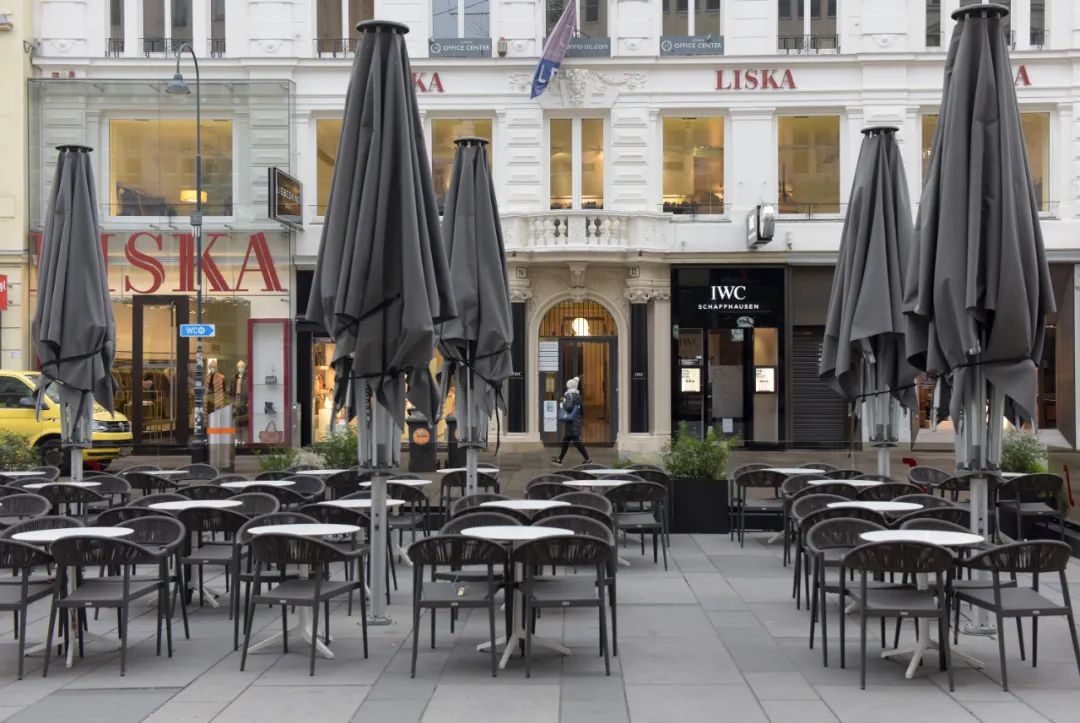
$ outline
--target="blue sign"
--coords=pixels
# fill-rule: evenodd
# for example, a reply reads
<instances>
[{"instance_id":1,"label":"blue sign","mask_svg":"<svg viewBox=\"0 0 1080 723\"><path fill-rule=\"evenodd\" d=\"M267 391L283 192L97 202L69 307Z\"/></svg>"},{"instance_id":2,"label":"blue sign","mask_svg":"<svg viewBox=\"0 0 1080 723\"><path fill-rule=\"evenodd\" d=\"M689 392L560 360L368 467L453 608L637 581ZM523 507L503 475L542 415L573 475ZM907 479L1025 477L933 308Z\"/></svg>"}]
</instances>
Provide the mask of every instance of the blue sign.
<instances>
[{"instance_id":1,"label":"blue sign","mask_svg":"<svg viewBox=\"0 0 1080 723\"><path fill-rule=\"evenodd\" d=\"M216 333L216 328L214 324L202 323L204 324L181 324L179 327L179 336L189 338L201 338L214 337Z\"/></svg>"}]
</instances>

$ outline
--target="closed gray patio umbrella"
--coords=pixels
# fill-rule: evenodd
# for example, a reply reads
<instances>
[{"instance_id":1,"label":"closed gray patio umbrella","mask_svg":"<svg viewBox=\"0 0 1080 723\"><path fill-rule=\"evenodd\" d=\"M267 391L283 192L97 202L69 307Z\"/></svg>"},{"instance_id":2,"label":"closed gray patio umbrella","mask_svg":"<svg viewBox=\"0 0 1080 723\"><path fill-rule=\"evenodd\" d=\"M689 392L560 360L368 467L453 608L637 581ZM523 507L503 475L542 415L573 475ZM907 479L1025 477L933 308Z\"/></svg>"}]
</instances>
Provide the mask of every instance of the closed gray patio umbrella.
<instances>
[{"instance_id":1,"label":"closed gray patio umbrella","mask_svg":"<svg viewBox=\"0 0 1080 723\"><path fill-rule=\"evenodd\" d=\"M467 494L475 494L477 487L478 452L487 443L489 419L501 401L500 387L512 374L511 343L513 335L509 291L504 248L495 192L487 162L486 140L481 138L456 139L456 153L444 214L442 232L447 248L458 317L440 325L440 346L445 359L443 379L444 386L452 375L456 381L455 412L458 419L461 438L467 449Z\"/></svg>"},{"instance_id":2,"label":"closed gray patio umbrella","mask_svg":"<svg viewBox=\"0 0 1080 723\"><path fill-rule=\"evenodd\" d=\"M70 450L72 479L82 478L82 449L91 446L91 422L95 401L112 413L115 384L112 374L116 340L115 323L109 292L108 278L100 241L97 201L88 147L70 145L58 147L59 154L45 221L39 268L37 303L31 329L34 350L41 363L41 376L37 392L39 411L44 401L43 396L48 387L56 385L61 409L62 444Z\"/></svg>"},{"instance_id":3,"label":"closed gray patio umbrella","mask_svg":"<svg viewBox=\"0 0 1080 723\"><path fill-rule=\"evenodd\" d=\"M361 36L348 87L341 134L307 317L323 324L336 343L332 364L338 379L334 403L339 407L356 404L360 468L377 471L371 489L371 579L373 622L385 622L386 507L385 481L400 458L400 438L406 399L432 419L438 406L438 390L429 368L435 347L435 324L455 316L430 169L405 42L406 25L384 21L366 21L357 26Z\"/></svg>"},{"instance_id":4,"label":"closed gray patio umbrella","mask_svg":"<svg viewBox=\"0 0 1080 723\"><path fill-rule=\"evenodd\" d=\"M903 286L913 232L910 200L902 160L895 136L896 127L865 128L841 239L838 261L834 273L820 365L820 377L849 401L855 402L871 445L878 448L878 473L889 475L889 448L898 442L898 403L910 409L916 409L916 397L911 386L916 372L907 364L904 339Z\"/></svg>"},{"instance_id":5,"label":"closed gray patio umbrella","mask_svg":"<svg viewBox=\"0 0 1080 723\"><path fill-rule=\"evenodd\" d=\"M941 377L956 430L956 466L972 473L972 524L974 532L985 533L988 507L986 474L999 467L1003 416L1025 421L1034 417L1037 381L1036 364L1041 355L1046 315L1055 308L1003 27L1006 7L988 4L967 6L952 14L957 21L946 60L942 103L917 221L915 247L905 287L908 356L914 366Z\"/></svg>"}]
</instances>

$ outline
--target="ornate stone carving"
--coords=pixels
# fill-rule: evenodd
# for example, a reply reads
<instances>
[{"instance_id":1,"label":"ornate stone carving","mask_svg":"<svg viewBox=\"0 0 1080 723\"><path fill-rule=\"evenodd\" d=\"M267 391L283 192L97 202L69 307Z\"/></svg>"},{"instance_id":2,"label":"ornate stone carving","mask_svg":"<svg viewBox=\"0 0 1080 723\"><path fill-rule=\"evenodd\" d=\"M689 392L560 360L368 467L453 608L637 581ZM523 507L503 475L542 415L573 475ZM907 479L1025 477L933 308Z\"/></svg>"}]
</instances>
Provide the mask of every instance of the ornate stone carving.
<instances>
[{"instance_id":1,"label":"ornate stone carving","mask_svg":"<svg viewBox=\"0 0 1080 723\"><path fill-rule=\"evenodd\" d=\"M530 286L511 285L509 290L510 294L510 299L512 303L527 303L533 297L533 291Z\"/></svg>"},{"instance_id":2,"label":"ornate stone carving","mask_svg":"<svg viewBox=\"0 0 1080 723\"><path fill-rule=\"evenodd\" d=\"M276 54L281 47L281 41L276 39L264 39L257 41L259 48L264 52L268 54Z\"/></svg>"},{"instance_id":3,"label":"ornate stone carving","mask_svg":"<svg viewBox=\"0 0 1080 723\"><path fill-rule=\"evenodd\" d=\"M594 72L594 75L607 86L624 88L629 91L633 92L644 86L646 79L646 74L639 72L624 72L617 75L610 73L598 72Z\"/></svg>"},{"instance_id":4,"label":"ornate stone carving","mask_svg":"<svg viewBox=\"0 0 1080 723\"><path fill-rule=\"evenodd\" d=\"M511 89L517 92L524 92L530 89L532 82L532 75L527 73L512 73L507 76Z\"/></svg>"},{"instance_id":5,"label":"ornate stone carving","mask_svg":"<svg viewBox=\"0 0 1080 723\"><path fill-rule=\"evenodd\" d=\"M632 304L643 304L647 303L653 298L652 289L644 287L628 287L625 291L625 298Z\"/></svg>"},{"instance_id":6,"label":"ornate stone carving","mask_svg":"<svg viewBox=\"0 0 1080 723\"><path fill-rule=\"evenodd\" d=\"M890 34L876 34L871 37L877 45L882 48L887 48L893 45L897 37L897 36Z\"/></svg>"},{"instance_id":7,"label":"ornate stone carving","mask_svg":"<svg viewBox=\"0 0 1080 723\"><path fill-rule=\"evenodd\" d=\"M563 91L563 95L567 104L574 106L583 106L589 79L593 73L587 69L579 68L566 68L560 70L556 77Z\"/></svg>"}]
</instances>

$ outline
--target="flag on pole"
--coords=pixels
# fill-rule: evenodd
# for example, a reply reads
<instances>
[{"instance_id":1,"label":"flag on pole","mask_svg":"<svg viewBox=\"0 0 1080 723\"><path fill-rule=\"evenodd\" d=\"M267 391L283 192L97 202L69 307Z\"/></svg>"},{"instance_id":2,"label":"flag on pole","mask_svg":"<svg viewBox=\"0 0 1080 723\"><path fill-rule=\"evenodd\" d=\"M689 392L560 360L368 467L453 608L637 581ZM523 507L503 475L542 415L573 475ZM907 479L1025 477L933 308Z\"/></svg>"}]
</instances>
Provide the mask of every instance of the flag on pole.
<instances>
[{"instance_id":1,"label":"flag on pole","mask_svg":"<svg viewBox=\"0 0 1080 723\"><path fill-rule=\"evenodd\" d=\"M537 97L543 93L559 68L564 58L576 24L576 0L566 0L565 8L546 43L534 74L530 95L531 99Z\"/></svg>"}]
</instances>

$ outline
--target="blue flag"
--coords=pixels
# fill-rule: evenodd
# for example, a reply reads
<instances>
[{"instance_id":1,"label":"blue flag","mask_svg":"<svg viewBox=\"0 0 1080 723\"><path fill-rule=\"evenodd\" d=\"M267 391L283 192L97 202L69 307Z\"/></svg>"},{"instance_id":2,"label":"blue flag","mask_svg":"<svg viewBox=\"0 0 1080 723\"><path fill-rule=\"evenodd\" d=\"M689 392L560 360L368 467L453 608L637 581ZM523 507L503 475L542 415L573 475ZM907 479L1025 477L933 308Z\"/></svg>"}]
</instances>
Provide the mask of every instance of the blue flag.
<instances>
[{"instance_id":1,"label":"blue flag","mask_svg":"<svg viewBox=\"0 0 1080 723\"><path fill-rule=\"evenodd\" d=\"M542 94L560 67L565 55L576 24L576 0L566 0L565 8L547 40L533 78L530 94L530 98L535 98Z\"/></svg>"}]
</instances>

